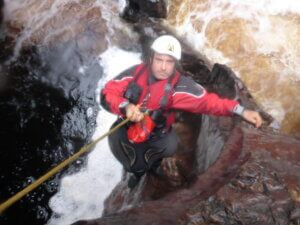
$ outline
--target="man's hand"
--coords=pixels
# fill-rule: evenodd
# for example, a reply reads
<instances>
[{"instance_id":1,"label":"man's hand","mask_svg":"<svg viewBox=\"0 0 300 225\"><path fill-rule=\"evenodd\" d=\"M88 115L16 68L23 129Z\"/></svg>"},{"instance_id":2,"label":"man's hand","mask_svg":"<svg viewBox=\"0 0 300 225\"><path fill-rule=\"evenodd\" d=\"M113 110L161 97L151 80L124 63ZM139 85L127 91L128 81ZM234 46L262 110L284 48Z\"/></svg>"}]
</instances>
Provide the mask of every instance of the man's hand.
<instances>
[{"instance_id":1,"label":"man's hand","mask_svg":"<svg viewBox=\"0 0 300 225\"><path fill-rule=\"evenodd\" d=\"M248 110L244 110L242 114L243 119L244 119L249 122L255 125L256 127L257 128L261 126L262 124L262 119L259 113L255 111Z\"/></svg>"},{"instance_id":2,"label":"man's hand","mask_svg":"<svg viewBox=\"0 0 300 225\"><path fill-rule=\"evenodd\" d=\"M125 109L126 111L126 117L132 122L138 122L142 120L143 120L144 116L144 113L141 112L138 106L137 106L133 104L128 104Z\"/></svg>"}]
</instances>

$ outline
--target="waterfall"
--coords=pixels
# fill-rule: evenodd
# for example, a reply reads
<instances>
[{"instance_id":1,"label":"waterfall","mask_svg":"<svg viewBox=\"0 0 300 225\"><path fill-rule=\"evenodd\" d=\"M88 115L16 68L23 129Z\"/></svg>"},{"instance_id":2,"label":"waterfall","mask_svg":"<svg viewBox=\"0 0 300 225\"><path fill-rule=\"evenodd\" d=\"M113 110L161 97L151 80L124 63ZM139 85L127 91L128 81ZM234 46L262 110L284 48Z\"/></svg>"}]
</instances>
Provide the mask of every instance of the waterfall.
<instances>
[{"instance_id":1,"label":"waterfall","mask_svg":"<svg viewBox=\"0 0 300 225\"><path fill-rule=\"evenodd\" d=\"M232 68L235 73L239 76L246 85L255 99L264 110L269 113L276 119L279 124L281 131L285 133L300 133L300 76L299 72L300 66L300 47L299 43L300 39L300 28L299 24L300 14L300 6L297 0L278 1L258 0L235 1L225 0L214 1L208 0L191 0L175 1L169 1L169 10L168 17L163 23L172 30L184 41L190 44L197 51L204 55L213 63L222 63Z\"/></svg>"}]
</instances>

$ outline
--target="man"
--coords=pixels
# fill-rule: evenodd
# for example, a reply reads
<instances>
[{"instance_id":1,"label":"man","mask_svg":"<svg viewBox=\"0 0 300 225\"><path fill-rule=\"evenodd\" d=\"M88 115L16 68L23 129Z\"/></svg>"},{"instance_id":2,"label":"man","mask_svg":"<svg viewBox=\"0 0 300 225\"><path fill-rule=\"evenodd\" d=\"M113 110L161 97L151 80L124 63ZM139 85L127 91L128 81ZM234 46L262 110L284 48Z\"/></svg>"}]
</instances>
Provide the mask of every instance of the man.
<instances>
[{"instance_id":1,"label":"man","mask_svg":"<svg viewBox=\"0 0 300 225\"><path fill-rule=\"evenodd\" d=\"M128 183L128 187L132 188L137 184L140 177L146 172L151 171L157 174L162 173L160 163L163 158L172 156L174 153L178 144L177 137L171 126L175 120L174 109L184 110L195 113L203 113L224 116L240 115L242 118L258 127L263 123L259 113L244 109L236 100L222 99L213 93L207 93L205 89L191 79L182 75L176 70L181 56L181 46L178 40L172 36L168 35L164 35L157 38L153 43L151 47L152 53L148 62L133 67L123 72L112 80L107 83L101 93L101 104L107 110L120 116L120 118L112 125L114 126L124 118L128 118L131 122L121 128L109 136L109 143L111 150L114 155L121 163L126 171L133 173ZM149 115L145 116L145 111L149 112Z\"/></svg>"}]
</instances>

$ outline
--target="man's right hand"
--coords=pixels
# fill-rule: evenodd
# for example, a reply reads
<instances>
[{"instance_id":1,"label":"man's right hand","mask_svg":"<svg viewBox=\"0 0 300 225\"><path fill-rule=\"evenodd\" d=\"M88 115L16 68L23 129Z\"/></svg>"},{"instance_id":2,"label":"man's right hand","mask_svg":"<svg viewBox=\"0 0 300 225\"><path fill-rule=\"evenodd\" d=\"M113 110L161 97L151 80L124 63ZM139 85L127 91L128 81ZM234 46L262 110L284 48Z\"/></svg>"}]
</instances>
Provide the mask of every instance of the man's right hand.
<instances>
[{"instance_id":1,"label":"man's right hand","mask_svg":"<svg viewBox=\"0 0 300 225\"><path fill-rule=\"evenodd\" d=\"M262 119L259 113L255 111L249 110L244 110L242 114L242 117L247 121L253 124L258 128L262 125Z\"/></svg>"},{"instance_id":2,"label":"man's right hand","mask_svg":"<svg viewBox=\"0 0 300 225\"><path fill-rule=\"evenodd\" d=\"M126 117L132 122L138 122L142 120L143 120L144 116L144 113L141 112L138 106L137 106L133 104L128 104L125 109L126 111Z\"/></svg>"}]
</instances>

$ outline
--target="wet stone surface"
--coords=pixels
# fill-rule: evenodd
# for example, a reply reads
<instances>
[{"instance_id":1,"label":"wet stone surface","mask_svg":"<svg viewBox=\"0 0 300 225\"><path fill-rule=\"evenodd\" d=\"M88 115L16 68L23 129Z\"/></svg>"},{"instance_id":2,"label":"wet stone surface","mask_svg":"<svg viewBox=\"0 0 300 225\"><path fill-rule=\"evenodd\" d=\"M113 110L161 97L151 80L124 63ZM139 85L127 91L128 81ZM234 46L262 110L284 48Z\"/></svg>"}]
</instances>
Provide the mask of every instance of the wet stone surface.
<instances>
[{"instance_id":1,"label":"wet stone surface","mask_svg":"<svg viewBox=\"0 0 300 225\"><path fill-rule=\"evenodd\" d=\"M121 16L124 19L131 22L138 22L140 18L144 17L165 18L166 18L167 15L166 4L164 0L154 0L156 1L150 0L146 0L142 1L136 0L128 0L130 1L126 1L126 6Z\"/></svg>"},{"instance_id":2,"label":"wet stone surface","mask_svg":"<svg viewBox=\"0 0 300 225\"><path fill-rule=\"evenodd\" d=\"M2 23L3 18L3 14L4 0L0 0L0 28Z\"/></svg>"},{"instance_id":3,"label":"wet stone surface","mask_svg":"<svg viewBox=\"0 0 300 225\"><path fill-rule=\"evenodd\" d=\"M1 141L0 162L1 167L0 180L0 201L4 201L26 187L55 166L69 157L90 141L96 125L96 116L99 109L95 97L95 90L102 73L102 69L96 61L87 62L78 54L74 53L74 45L71 41L68 45L57 45L55 49L43 48L28 48L21 51L18 58L13 57L13 41L3 35L0 44L0 137ZM48 205L50 197L57 192L60 178L63 173L58 173L40 186L10 207L0 218L0 225L37 224L44 224L49 218L52 212ZM85 162L85 155L79 159L79 163L74 163L64 170L65 173L72 173L80 169Z\"/></svg>"}]
</instances>

